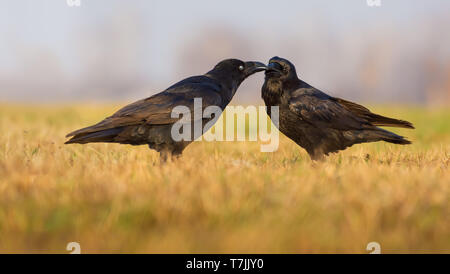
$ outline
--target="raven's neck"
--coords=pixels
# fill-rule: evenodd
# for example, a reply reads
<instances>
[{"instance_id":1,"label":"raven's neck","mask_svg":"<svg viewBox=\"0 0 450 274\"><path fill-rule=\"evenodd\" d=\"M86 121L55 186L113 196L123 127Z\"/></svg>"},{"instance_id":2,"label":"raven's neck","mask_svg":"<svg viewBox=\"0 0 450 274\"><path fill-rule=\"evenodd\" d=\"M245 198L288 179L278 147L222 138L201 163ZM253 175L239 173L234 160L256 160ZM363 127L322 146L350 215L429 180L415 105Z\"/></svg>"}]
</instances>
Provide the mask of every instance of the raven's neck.
<instances>
[{"instance_id":1,"label":"raven's neck","mask_svg":"<svg viewBox=\"0 0 450 274\"><path fill-rule=\"evenodd\" d=\"M212 79L217 81L221 88L221 94L223 98L227 105L232 99L238 88L240 83L236 83L238 82L232 78L231 75L218 72L214 70L213 70L204 75Z\"/></svg>"},{"instance_id":2,"label":"raven's neck","mask_svg":"<svg viewBox=\"0 0 450 274\"><path fill-rule=\"evenodd\" d=\"M262 97L265 102L266 106L276 106L281 104L281 100L283 96L289 96L290 93L298 88L303 85L303 82L295 76L283 81L279 79L275 78L270 78L266 79L262 89Z\"/></svg>"}]
</instances>

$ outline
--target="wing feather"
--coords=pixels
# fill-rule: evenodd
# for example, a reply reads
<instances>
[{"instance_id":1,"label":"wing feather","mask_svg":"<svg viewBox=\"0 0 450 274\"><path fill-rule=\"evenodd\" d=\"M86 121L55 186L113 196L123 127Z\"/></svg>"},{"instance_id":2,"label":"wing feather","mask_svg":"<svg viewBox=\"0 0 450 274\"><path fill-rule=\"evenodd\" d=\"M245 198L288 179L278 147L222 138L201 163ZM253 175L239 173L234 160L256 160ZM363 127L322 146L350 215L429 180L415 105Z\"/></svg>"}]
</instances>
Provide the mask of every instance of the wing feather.
<instances>
[{"instance_id":1,"label":"wing feather","mask_svg":"<svg viewBox=\"0 0 450 274\"><path fill-rule=\"evenodd\" d=\"M303 120L317 127L332 128L342 130L362 129L364 128L373 127L368 120L354 114L338 103L329 99L332 98L314 88L310 88L295 92L296 96L290 99L289 104L290 110L297 114Z\"/></svg>"},{"instance_id":2,"label":"wing feather","mask_svg":"<svg viewBox=\"0 0 450 274\"><path fill-rule=\"evenodd\" d=\"M142 100L137 101L122 108L112 115L106 118L102 121L92 126L77 130L68 134L66 137L90 133L103 130L120 127L133 125L146 124L158 125L175 123L179 118L171 118L172 109L178 106L187 106L191 114L191 120L195 118L193 117L194 109L194 98L202 98L202 104L203 110L206 106L215 105L223 107L222 97L219 92L221 87L210 78L205 76L197 76L188 78L174 85L162 92Z\"/></svg>"}]
</instances>

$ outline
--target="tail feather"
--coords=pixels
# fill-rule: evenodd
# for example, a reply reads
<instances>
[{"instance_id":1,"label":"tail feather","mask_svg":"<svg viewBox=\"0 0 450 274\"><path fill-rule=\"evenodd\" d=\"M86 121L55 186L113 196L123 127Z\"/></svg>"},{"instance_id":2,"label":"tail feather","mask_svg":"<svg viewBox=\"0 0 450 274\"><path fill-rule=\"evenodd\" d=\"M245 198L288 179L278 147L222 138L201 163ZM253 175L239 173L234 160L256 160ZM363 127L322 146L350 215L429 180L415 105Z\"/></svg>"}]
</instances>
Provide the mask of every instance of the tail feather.
<instances>
[{"instance_id":1,"label":"tail feather","mask_svg":"<svg viewBox=\"0 0 450 274\"><path fill-rule=\"evenodd\" d=\"M85 133L81 133L74 135L71 139L66 142L65 143L65 144L69 144L76 143L82 144L94 142L114 142L114 138L125 128L122 127L117 127L119 128L114 128L95 132Z\"/></svg>"},{"instance_id":2,"label":"tail feather","mask_svg":"<svg viewBox=\"0 0 450 274\"><path fill-rule=\"evenodd\" d=\"M370 123L376 126L397 127L407 128L414 129L414 126L410 122L402 120L387 117L372 113L367 117Z\"/></svg>"},{"instance_id":3,"label":"tail feather","mask_svg":"<svg viewBox=\"0 0 450 274\"><path fill-rule=\"evenodd\" d=\"M379 128L376 128L376 129L370 132L371 137L374 137L378 139L378 140L382 140L386 142L397 144L405 145L407 144L411 144L412 142L408 140L404 137L396 134L392 132Z\"/></svg>"},{"instance_id":4,"label":"tail feather","mask_svg":"<svg viewBox=\"0 0 450 274\"><path fill-rule=\"evenodd\" d=\"M98 132L99 131L117 127L117 125L112 125L109 118L107 118L102 121L94 125L79 129L69 133L69 134L66 135L66 137L70 137L78 135L84 135L88 133Z\"/></svg>"},{"instance_id":5,"label":"tail feather","mask_svg":"<svg viewBox=\"0 0 450 274\"><path fill-rule=\"evenodd\" d=\"M376 126L397 127L414 129L413 124L407 121L391 118L380 115L373 113L368 109L358 104L339 98L332 98L342 105L354 114L364 118L373 125Z\"/></svg>"}]
</instances>

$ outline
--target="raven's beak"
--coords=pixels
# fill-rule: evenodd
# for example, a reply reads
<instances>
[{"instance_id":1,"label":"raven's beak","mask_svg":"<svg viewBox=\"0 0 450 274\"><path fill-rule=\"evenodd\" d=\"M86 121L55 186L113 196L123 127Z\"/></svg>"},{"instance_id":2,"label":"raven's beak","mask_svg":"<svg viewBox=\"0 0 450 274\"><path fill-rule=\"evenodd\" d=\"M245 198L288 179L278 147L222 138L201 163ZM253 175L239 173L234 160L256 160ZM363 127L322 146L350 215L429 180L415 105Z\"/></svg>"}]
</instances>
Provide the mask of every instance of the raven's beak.
<instances>
[{"instance_id":1,"label":"raven's beak","mask_svg":"<svg viewBox=\"0 0 450 274\"><path fill-rule=\"evenodd\" d=\"M283 69L281 65L276 62L270 62L267 67L267 72L274 71L280 73L284 70Z\"/></svg>"},{"instance_id":2,"label":"raven's beak","mask_svg":"<svg viewBox=\"0 0 450 274\"><path fill-rule=\"evenodd\" d=\"M253 74L257 72L263 71L267 69L267 66L264 64L260 62L252 61L248 61L250 62L245 62L245 74L248 76Z\"/></svg>"}]
</instances>

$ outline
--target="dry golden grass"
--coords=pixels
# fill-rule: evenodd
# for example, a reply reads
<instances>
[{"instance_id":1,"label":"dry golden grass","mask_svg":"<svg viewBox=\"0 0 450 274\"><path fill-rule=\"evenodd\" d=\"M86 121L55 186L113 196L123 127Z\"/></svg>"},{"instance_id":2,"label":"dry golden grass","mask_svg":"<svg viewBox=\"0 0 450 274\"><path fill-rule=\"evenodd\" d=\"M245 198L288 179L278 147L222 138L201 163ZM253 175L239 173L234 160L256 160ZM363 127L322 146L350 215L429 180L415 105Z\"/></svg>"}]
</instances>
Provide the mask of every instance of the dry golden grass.
<instances>
[{"instance_id":1,"label":"dry golden grass","mask_svg":"<svg viewBox=\"0 0 450 274\"><path fill-rule=\"evenodd\" d=\"M2 104L0 110L0 252L66 253L66 244L73 241L81 243L81 253L161 253L211 253L305 253L330 252L365 253L367 242L378 241L383 252L450 252L450 176L449 172L450 150L450 113L449 109L399 108L387 107L374 109L384 114L413 121L417 130L393 130L408 137L415 143L410 146L397 146L384 143L357 145L320 163L312 163L305 152L285 137L281 137L279 150L274 153L261 153L257 142L195 142L187 148L181 160L161 166L158 154L144 146L136 147L112 144L63 145L65 133L93 123L116 110L116 106L13 106Z\"/></svg>"}]
</instances>

